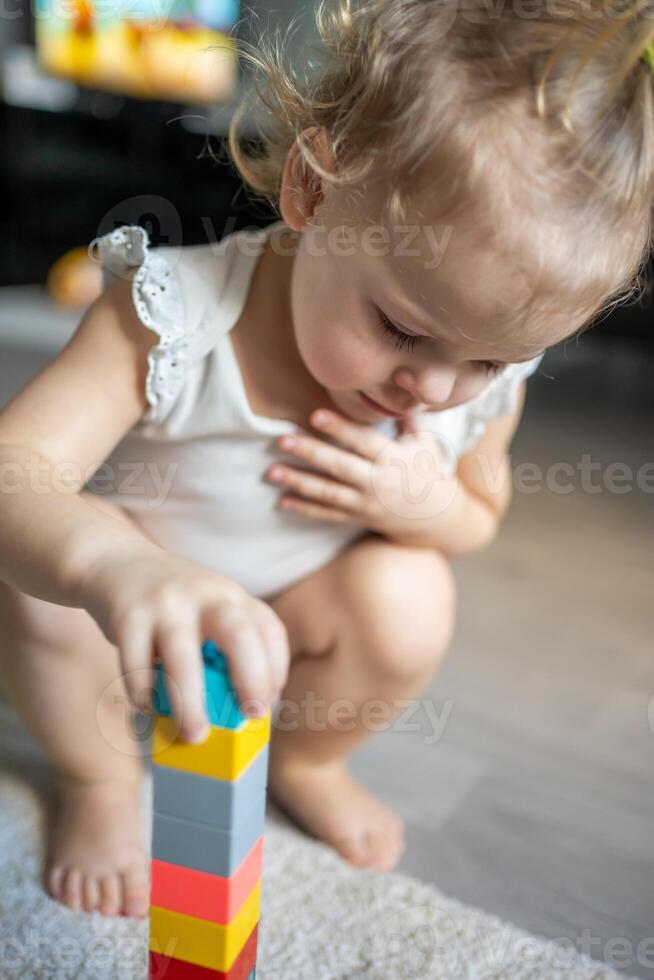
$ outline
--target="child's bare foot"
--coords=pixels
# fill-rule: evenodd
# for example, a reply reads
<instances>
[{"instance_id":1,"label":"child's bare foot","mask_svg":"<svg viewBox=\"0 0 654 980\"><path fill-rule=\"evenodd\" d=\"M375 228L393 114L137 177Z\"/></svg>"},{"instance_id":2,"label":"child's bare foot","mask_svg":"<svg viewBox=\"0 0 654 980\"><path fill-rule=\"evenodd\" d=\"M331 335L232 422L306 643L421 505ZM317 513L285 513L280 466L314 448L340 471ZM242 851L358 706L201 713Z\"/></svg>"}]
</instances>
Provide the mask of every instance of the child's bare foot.
<instances>
[{"instance_id":1,"label":"child's bare foot","mask_svg":"<svg viewBox=\"0 0 654 980\"><path fill-rule=\"evenodd\" d=\"M394 867L405 849L402 819L383 804L350 775L342 761L319 766L303 763L275 763L271 761L269 776L269 788L272 799L303 828L332 846L347 860L354 865L387 871Z\"/></svg>"},{"instance_id":2,"label":"child's bare foot","mask_svg":"<svg viewBox=\"0 0 654 980\"><path fill-rule=\"evenodd\" d=\"M52 896L70 907L111 915L145 916L149 908L149 881L145 851L140 834L140 787L138 779L83 781L59 776L58 781L60 803L46 875L47 888Z\"/></svg>"}]
</instances>

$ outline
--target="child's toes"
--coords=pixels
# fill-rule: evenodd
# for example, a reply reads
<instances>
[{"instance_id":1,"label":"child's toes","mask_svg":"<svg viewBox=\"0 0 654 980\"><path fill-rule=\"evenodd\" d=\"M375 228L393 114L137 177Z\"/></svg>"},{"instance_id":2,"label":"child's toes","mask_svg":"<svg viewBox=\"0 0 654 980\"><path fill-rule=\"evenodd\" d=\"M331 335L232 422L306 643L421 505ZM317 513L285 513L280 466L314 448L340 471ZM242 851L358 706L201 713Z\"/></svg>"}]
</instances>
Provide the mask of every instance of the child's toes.
<instances>
[{"instance_id":1,"label":"child's toes","mask_svg":"<svg viewBox=\"0 0 654 980\"><path fill-rule=\"evenodd\" d=\"M369 832L370 852L370 867L380 870L386 870L389 857L390 841L382 829Z\"/></svg>"},{"instance_id":2,"label":"child's toes","mask_svg":"<svg viewBox=\"0 0 654 980\"><path fill-rule=\"evenodd\" d=\"M399 854L403 853L406 847L404 823L399 819L397 823L393 823L388 829L388 835L389 839L393 844Z\"/></svg>"},{"instance_id":3,"label":"child's toes","mask_svg":"<svg viewBox=\"0 0 654 980\"><path fill-rule=\"evenodd\" d=\"M129 870L122 875L123 883L123 911L126 916L135 917L143 917L149 912L149 889L147 880L142 872L135 870Z\"/></svg>"},{"instance_id":4,"label":"child's toes","mask_svg":"<svg viewBox=\"0 0 654 980\"><path fill-rule=\"evenodd\" d=\"M401 852L394 830L390 827L381 827L369 832L370 850L370 866L382 871L389 871L395 866Z\"/></svg>"},{"instance_id":5,"label":"child's toes","mask_svg":"<svg viewBox=\"0 0 654 980\"><path fill-rule=\"evenodd\" d=\"M397 814L391 813L390 824L393 830L399 839L403 840L405 831L405 824L403 819Z\"/></svg>"},{"instance_id":6,"label":"child's toes","mask_svg":"<svg viewBox=\"0 0 654 980\"><path fill-rule=\"evenodd\" d=\"M403 852L405 848L405 830L404 823L400 818L396 818L393 814L390 819L385 824L383 828L381 828L390 847L399 852Z\"/></svg>"},{"instance_id":7,"label":"child's toes","mask_svg":"<svg viewBox=\"0 0 654 980\"><path fill-rule=\"evenodd\" d=\"M48 891L53 898L58 900L62 900L62 881L64 873L64 868L60 866L53 866L48 875L46 881L46 886Z\"/></svg>"},{"instance_id":8,"label":"child's toes","mask_svg":"<svg viewBox=\"0 0 654 980\"><path fill-rule=\"evenodd\" d=\"M73 868L67 870L64 876L62 884L62 901L69 907L73 909L78 909L81 907L82 891L82 875L79 869Z\"/></svg>"},{"instance_id":9,"label":"child's toes","mask_svg":"<svg viewBox=\"0 0 654 980\"><path fill-rule=\"evenodd\" d=\"M387 833L393 836L397 839L403 839L405 827L404 821L399 815L394 812L389 810L385 815L383 826Z\"/></svg>"},{"instance_id":10,"label":"child's toes","mask_svg":"<svg viewBox=\"0 0 654 980\"><path fill-rule=\"evenodd\" d=\"M100 880L100 910L103 915L108 916L117 916L121 907L121 887L118 875L114 873L104 875Z\"/></svg>"},{"instance_id":11,"label":"child's toes","mask_svg":"<svg viewBox=\"0 0 654 980\"><path fill-rule=\"evenodd\" d=\"M392 849L394 863L396 863L402 855L406 849L404 826L401 821L399 827L392 827L388 832L389 848Z\"/></svg>"},{"instance_id":12,"label":"child's toes","mask_svg":"<svg viewBox=\"0 0 654 980\"><path fill-rule=\"evenodd\" d=\"M82 906L85 911L92 912L98 908L100 899L100 890L98 881L94 875L85 875L83 880L82 889Z\"/></svg>"},{"instance_id":13,"label":"child's toes","mask_svg":"<svg viewBox=\"0 0 654 980\"><path fill-rule=\"evenodd\" d=\"M365 835L360 837L349 837L338 840L335 845L342 856L348 861L354 865L364 867L368 865L370 858L370 852L367 838Z\"/></svg>"}]
</instances>

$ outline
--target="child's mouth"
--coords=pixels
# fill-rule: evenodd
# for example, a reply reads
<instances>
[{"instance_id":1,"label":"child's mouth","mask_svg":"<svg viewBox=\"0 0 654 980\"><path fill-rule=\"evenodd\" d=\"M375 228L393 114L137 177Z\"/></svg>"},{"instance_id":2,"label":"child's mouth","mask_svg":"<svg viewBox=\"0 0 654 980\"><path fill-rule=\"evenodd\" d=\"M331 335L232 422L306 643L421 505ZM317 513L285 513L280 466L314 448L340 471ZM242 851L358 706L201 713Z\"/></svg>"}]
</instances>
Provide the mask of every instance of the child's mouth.
<instances>
[{"instance_id":1,"label":"child's mouth","mask_svg":"<svg viewBox=\"0 0 654 980\"><path fill-rule=\"evenodd\" d=\"M366 405L379 413L389 417L398 418L407 418L411 413L407 412L402 413L390 411L379 404L360 391L358 393L363 401Z\"/></svg>"}]
</instances>

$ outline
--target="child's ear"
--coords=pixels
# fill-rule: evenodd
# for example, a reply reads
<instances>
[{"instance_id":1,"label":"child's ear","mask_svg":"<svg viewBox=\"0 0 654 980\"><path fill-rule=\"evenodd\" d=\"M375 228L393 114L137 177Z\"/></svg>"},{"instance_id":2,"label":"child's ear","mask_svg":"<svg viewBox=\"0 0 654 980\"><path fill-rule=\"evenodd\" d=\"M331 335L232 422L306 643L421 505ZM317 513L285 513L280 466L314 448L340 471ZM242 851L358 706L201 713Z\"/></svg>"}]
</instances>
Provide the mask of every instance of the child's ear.
<instances>
[{"instance_id":1,"label":"child's ear","mask_svg":"<svg viewBox=\"0 0 654 980\"><path fill-rule=\"evenodd\" d=\"M312 127L303 131L294 142L287 155L281 182L279 208L282 218L288 226L298 231L311 221L318 207L324 202L328 188L328 181L305 159L299 145L301 140L322 170L333 172L334 160L325 131L319 127Z\"/></svg>"}]
</instances>

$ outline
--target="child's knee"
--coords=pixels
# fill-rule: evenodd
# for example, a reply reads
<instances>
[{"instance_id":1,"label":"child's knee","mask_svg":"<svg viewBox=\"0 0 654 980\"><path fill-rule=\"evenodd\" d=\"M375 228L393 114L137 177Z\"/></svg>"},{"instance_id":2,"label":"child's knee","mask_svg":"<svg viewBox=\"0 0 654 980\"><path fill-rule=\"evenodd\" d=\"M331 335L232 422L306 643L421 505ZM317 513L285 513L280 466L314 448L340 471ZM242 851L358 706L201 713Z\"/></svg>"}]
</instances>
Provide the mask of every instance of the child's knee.
<instances>
[{"instance_id":1,"label":"child's knee","mask_svg":"<svg viewBox=\"0 0 654 980\"><path fill-rule=\"evenodd\" d=\"M371 547L361 552L348 571L342 586L349 597L353 625L360 638L361 649L384 674L404 678L421 676L432 672L443 657L451 641L455 623L456 607L456 591L454 578L448 560L435 549L415 548L396 545L383 539L371 539Z\"/></svg>"}]
</instances>

